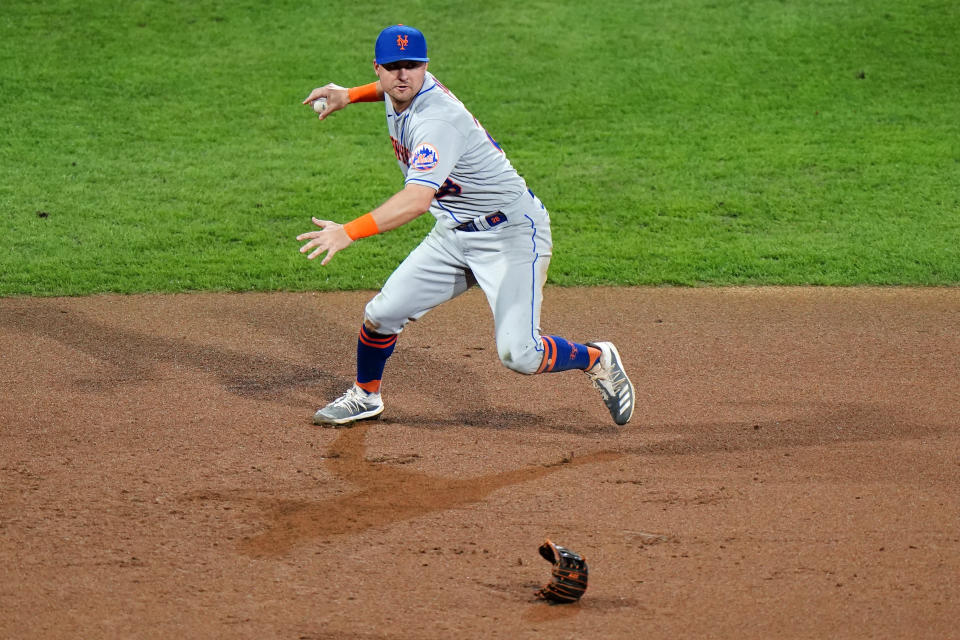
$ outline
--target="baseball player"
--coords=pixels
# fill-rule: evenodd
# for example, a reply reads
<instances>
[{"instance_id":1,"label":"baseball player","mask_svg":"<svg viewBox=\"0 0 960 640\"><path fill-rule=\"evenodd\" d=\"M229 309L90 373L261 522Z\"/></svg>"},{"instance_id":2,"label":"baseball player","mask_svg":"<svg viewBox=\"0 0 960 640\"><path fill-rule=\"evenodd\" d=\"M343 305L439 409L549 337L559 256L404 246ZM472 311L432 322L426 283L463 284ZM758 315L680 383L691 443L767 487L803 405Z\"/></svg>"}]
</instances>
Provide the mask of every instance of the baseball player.
<instances>
[{"instance_id":1,"label":"baseball player","mask_svg":"<svg viewBox=\"0 0 960 640\"><path fill-rule=\"evenodd\" d=\"M541 334L540 320L543 291L553 247L548 211L507 159L502 149L453 93L428 72L427 43L421 31L401 24L384 29L376 39L373 69L379 80L349 89L333 84L314 89L303 103L314 105L321 121L353 102L383 102L390 139L404 180L404 187L375 209L345 224L313 218L318 229L299 235L301 253L311 260L324 254L322 265L358 239L395 229L428 211L436 218L436 225L390 276L379 293L366 305L357 345L356 381L346 393L315 413L315 424L341 426L382 414L381 382L385 366L406 324L478 284L492 309L498 357L507 368L525 375L577 369L584 371L600 393L616 425L626 424L634 412L635 394L616 347L610 342L575 343L559 336Z\"/></svg>"}]
</instances>

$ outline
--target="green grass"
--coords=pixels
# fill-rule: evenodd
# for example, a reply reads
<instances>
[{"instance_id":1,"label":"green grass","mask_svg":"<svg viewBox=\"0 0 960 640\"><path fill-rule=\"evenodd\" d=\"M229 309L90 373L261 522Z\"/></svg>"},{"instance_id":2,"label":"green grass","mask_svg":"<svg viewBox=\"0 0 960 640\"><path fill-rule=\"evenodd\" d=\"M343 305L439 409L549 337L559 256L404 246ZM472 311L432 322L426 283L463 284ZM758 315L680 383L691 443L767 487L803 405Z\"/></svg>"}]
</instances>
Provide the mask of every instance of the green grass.
<instances>
[{"instance_id":1,"label":"green grass","mask_svg":"<svg viewBox=\"0 0 960 640\"><path fill-rule=\"evenodd\" d=\"M345 222L377 205L401 186L379 105L357 105L320 124L300 102L313 87L329 81L350 85L372 81L372 43L381 27L398 22L421 26L429 39L432 69L482 121L552 212L555 246L550 281L556 284L704 284L957 285L960 277L960 4L947 0L784 1L780 0L607 2L589 9L583 2L407 2L402 10L371 2L240 2L11 0L0 18L0 295L78 295L99 292L376 288L431 226L427 215L400 230L358 242L324 268L301 257L295 235L309 229L311 214Z\"/></svg>"}]
</instances>

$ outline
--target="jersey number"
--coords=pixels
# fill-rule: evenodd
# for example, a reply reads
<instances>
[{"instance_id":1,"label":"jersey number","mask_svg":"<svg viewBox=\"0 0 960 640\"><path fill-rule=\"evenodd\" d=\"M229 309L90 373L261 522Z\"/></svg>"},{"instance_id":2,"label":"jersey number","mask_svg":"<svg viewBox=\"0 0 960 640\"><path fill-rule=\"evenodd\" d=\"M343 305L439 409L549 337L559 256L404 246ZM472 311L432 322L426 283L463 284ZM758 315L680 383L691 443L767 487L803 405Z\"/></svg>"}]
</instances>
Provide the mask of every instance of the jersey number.
<instances>
[{"instance_id":1,"label":"jersey number","mask_svg":"<svg viewBox=\"0 0 960 640\"><path fill-rule=\"evenodd\" d=\"M436 193L435 198L440 199L450 195L456 196L461 194L462 190L461 186L454 182L448 177Z\"/></svg>"}]
</instances>

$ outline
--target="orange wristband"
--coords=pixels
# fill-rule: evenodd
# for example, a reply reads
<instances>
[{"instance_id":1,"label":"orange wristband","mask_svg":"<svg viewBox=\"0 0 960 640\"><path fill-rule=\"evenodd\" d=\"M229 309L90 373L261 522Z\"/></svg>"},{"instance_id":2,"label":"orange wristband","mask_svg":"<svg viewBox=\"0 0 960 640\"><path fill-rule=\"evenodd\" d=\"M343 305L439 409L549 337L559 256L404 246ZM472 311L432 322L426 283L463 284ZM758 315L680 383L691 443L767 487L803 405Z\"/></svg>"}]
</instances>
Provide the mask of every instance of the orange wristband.
<instances>
[{"instance_id":1,"label":"orange wristband","mask_svg":"<svg viewBox=\"0 0 960 640\"><path fill-rule=\"evenodd\" d=\"M370 212L357 218L350 222L343 225L343 229L352 240L356 240L366 237L378 234L380 231L376 222Z\"/></svg>"},{"instance_id":2,"label":"orange wristband","mask_svg":"<svg viewBox=\"0 0 960 640\"><path fill-rule=\"evenodd\" d=\"M373 102L378 101L381 99L377 89L377 81L369 84L355 87L348 89L348 98L350 103L361 102Z\"/></svg>"}]
</instances>

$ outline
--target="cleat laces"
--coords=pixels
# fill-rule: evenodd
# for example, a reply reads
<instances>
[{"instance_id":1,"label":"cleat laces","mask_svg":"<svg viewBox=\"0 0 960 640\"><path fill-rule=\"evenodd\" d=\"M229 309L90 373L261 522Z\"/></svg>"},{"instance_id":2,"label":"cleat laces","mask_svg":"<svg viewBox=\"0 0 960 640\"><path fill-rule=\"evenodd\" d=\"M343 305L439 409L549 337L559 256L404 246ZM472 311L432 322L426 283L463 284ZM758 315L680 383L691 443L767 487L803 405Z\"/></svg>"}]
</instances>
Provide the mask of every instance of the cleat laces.
<instances>
[{"instance_id":1,"label":"cleat laces","mask_svg":"<svg viewBox=\"0 0 960 640\"><path fill-rule=\"evenodd\" d=\"M601 372L595 373L588 372L593 386L602 393L607 396L614 395L619 397L623 391L627 386L627 379L619 369L615 369L612 371L605 371L606 368L601 365Z\"/></svg>"},{"instance_id":2,"label":"cleat laces","mask_svg":"<svg viewBox=\"0 0 960 640\"><path fill-rule=\"evenodd\" d=\"M593 387L599 391L612 417L617 424L624 425L629 421L633 413L634 399L634 393L633 386L619 361L619 356L614 346L609 343L589 343L601 349L602 354L600 359L591 370L586 371Z\"/></svg>"},{"instance_id":3,"label":"cleat laces","mask_svg":"<svg viewBox=\"0 0 960 640\"><path fill-rule=\"evenodd\" d=\"M331 403L330 407L342 407L346 409L351 413L358 413L368 408L367 399L368 394L353 385L346 393Z\"/></svg>"}]
</instances>

